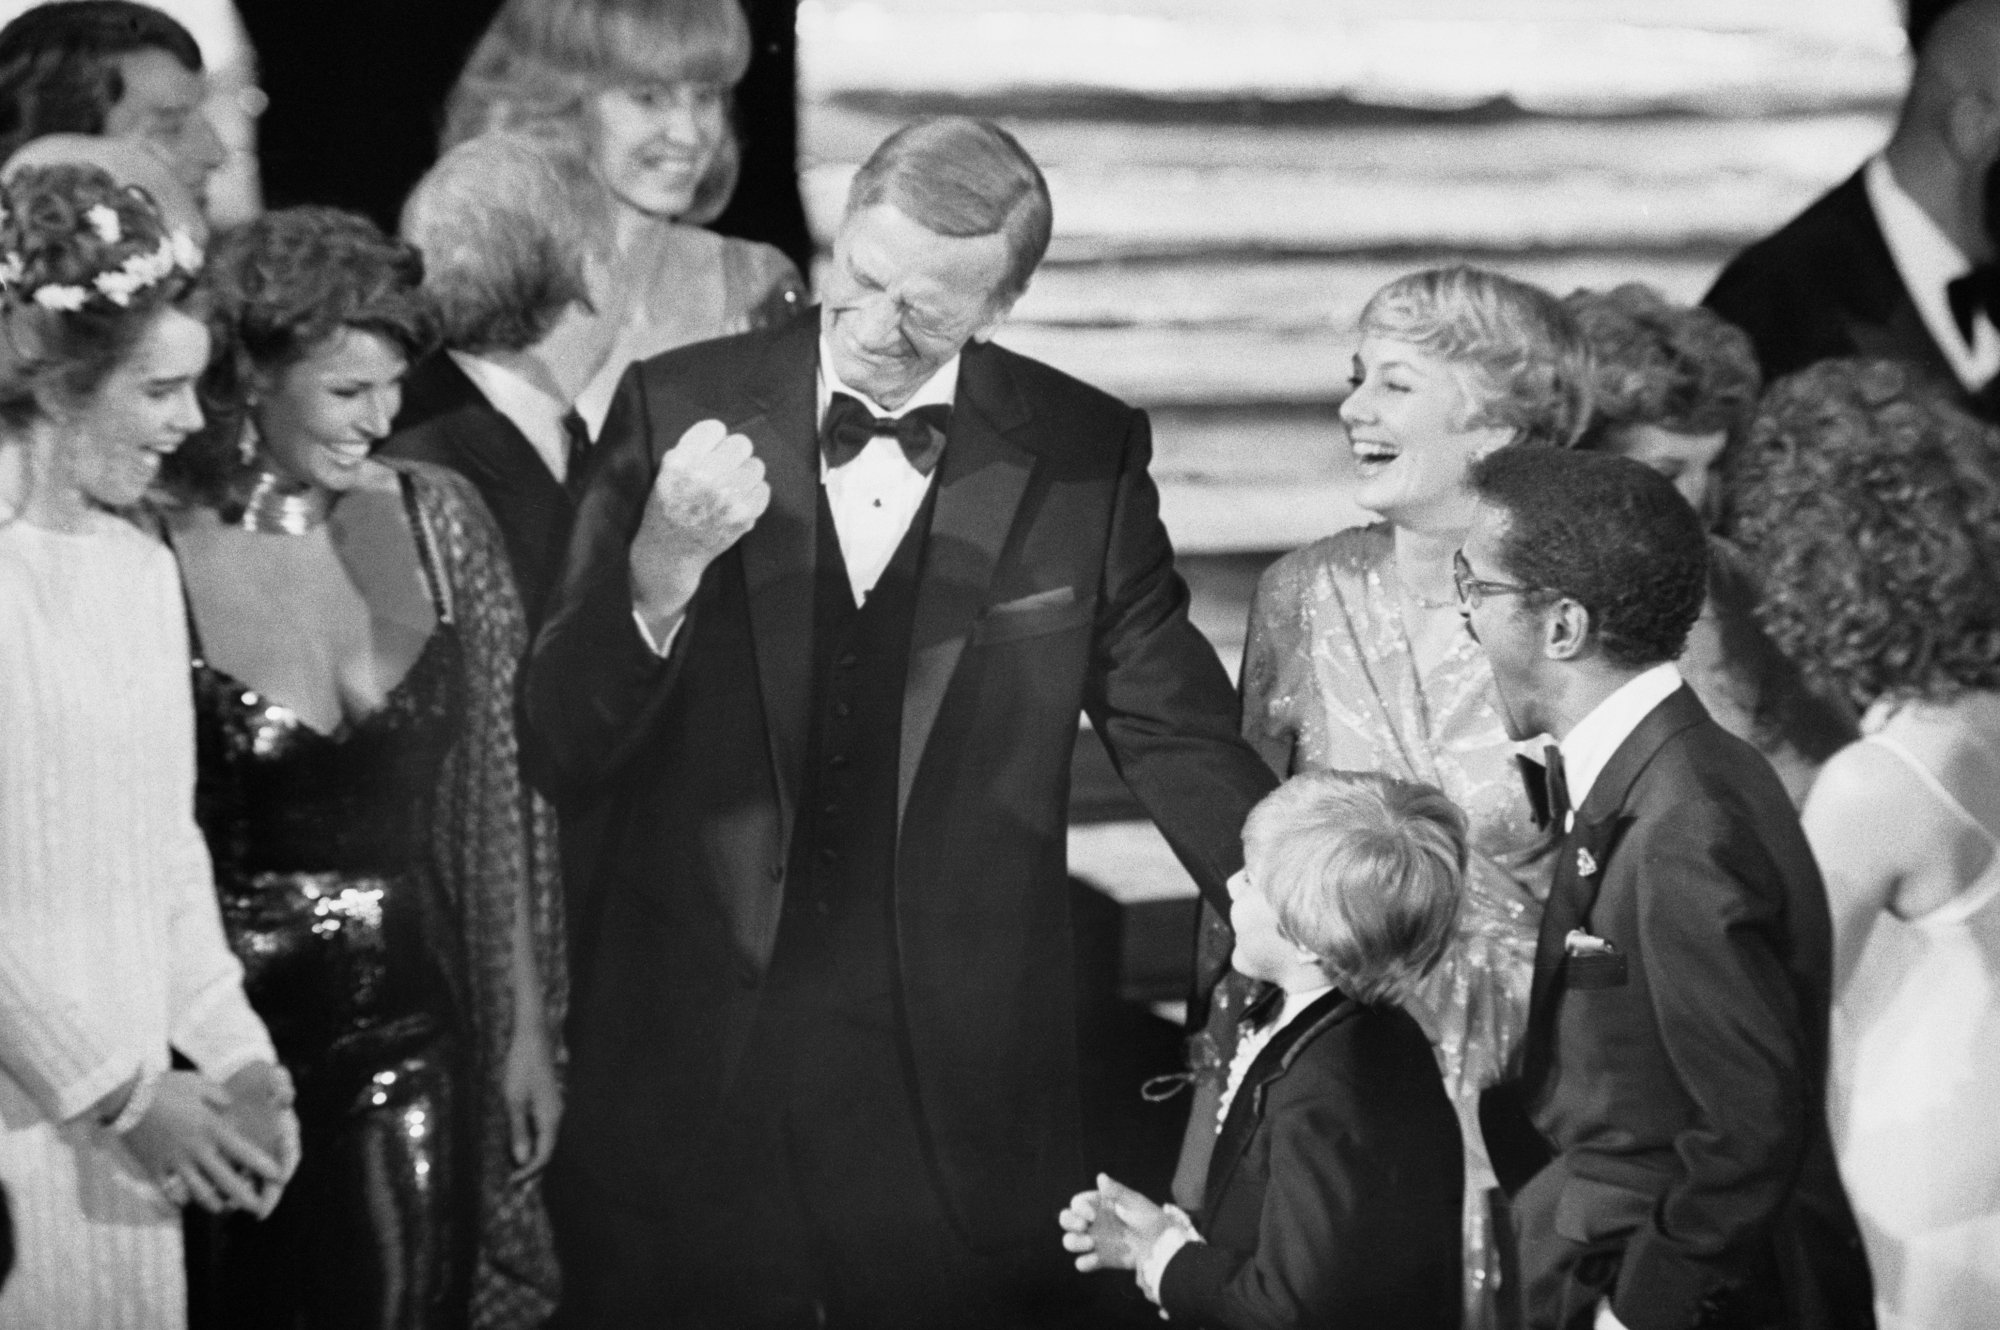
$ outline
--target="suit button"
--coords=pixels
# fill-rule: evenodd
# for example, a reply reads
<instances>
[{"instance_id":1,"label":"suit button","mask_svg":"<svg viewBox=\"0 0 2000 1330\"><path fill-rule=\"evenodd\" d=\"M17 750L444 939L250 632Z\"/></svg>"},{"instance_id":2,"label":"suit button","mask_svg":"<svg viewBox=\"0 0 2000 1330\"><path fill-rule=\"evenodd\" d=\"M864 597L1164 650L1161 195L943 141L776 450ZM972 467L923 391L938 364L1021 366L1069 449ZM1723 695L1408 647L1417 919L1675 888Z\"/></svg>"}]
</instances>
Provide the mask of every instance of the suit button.
<instances>
[{"instance_id":1,"label":"suit button","mask_svg":"<svg viewBox=\"0 0 2000 1330\"><path fill-rule=\"evenodd\" d=\"M839 853L835 848L827 847L820 850L818 854L819 861L823 864L832 865L839 861Z\"/></svg>"},{"instance_id":2,"label":"suit button","mask_svg":"<svg viewBox=\"0 0 2000 1330\"><path fill-rule=\"evenodd\" d=\"M836 668L843 670L851 669L858 664L858 657L856 653L850 651L844 653L836 659L834 663Z\"/></svg>"},{"instance_id":3,"label":"suit button","mask_svg":"<svg viewBox=\"0 0 2000 1330\"><path fill-rule=\"evenodd\" d=\"M829 917L831 913L830 903L823 898L815 902L815 909L818 915L823 918Z\"/></svg>"},{"instance_id":4,"label":"suit button","mask_svg":"<svg viewBox=\"0 0 2000 1330\"><path fill-rule=\"evenodd\" d=\"M845 769L849 764L849 757L843 753L835 753L828 758L827 764L831 769L838 770Z\"/></svg>"},{"instance_id":5,"label":"suit button","mask_svg":"<svg viewBox=\"0 0 2000 1330\"><path fill-rule=\"evenodd\" d=\"M822 816L831 817L837 815L839 811L839 804L831 801L824 804L821 809Z\"/></svg>"},{"instance_id":6,"label":"suit button","mask_svg":"<svg viewBox=\"0 0 2000 1330\"><path fill-rule=\"evenodd\" d=\"M784 875L784 868L781 863L773 862L767 866L768 877L773 882L782 882Z\"/></svg>"},{"instance_id":7,"label":"suit button","mask_svg":"<svg viewBox=\"0 0 2000 1330\"><path fill-rule=\"evenodd\" d=\"M833 707L834 714L837 718L846 719L852 715L852 709L851 704L843 700L835 703Z\"/></svg>"}]
</instances>

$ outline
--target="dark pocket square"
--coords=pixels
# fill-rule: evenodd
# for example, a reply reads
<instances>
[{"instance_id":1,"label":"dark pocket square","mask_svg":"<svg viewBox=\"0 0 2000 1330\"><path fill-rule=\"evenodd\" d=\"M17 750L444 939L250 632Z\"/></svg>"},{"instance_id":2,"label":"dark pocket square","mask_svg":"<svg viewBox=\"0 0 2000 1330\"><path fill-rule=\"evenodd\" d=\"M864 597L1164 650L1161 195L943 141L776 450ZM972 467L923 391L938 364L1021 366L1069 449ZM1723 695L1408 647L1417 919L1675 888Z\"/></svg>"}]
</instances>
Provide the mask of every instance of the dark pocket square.
<instances>
[{"instance_id":1,"label":"dark pocket square","mask_svg":"<svg viewBox=\"0 0 2000 1330\"><path fill-rule=\"evenodd\" d=\"M1628 981L1627 956L1614 952L1569 955L1565 960L1564 976L1567 987L1574 989L1591 989L1624 986Z\"/></svg>"}]
</instances>

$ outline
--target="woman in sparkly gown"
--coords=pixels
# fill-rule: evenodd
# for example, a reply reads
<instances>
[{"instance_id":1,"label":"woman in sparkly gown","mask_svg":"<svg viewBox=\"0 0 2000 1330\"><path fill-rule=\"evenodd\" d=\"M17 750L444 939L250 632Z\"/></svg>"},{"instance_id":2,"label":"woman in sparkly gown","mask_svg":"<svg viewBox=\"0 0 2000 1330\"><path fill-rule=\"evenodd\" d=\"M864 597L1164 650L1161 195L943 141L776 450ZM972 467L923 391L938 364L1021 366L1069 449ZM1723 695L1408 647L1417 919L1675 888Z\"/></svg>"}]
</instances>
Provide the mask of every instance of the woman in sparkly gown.
<instances>
[{"instance_id":1,"label":"woman in sparkly gown","mask_svg":"<svg viewBox=\"0 0 2000 1330\"><path fill-rule=\"evenodd\" d=\"M466 481L425 464L384 465L368 455L395 413L403 369L429 338L417 255L351 214L303 208L269 214L222 240L207 271L222 352L212 379L218 399L243 409L200 450L191 445L181 480L197 496L171 523L190 605L199 742L199 818L212 850L229 938L245 965L248 991L297 1081L305 1158L294 1188L265 1227L226 1226L200 1271L201 1322L217 1326L504 1327L541 1325L557 1289L537 1177L550 1152L561 1106L555 1071L564 979L550 816L517 779L512 680L524 643L520 611L492 521Z\"/></svg>"},{"instance_id":2,"label":"woman in sparkly gown","mask_svg":"<svg viewBox=\"0 0 2000 1330\"><path fill-rule=\"evenodd\" d=\"M0 646L0 1158L20 1261L0 1292L0 1326L25 1330L176 1330L185 1320L180 1208L192 1198L206 1208L268 1209L297 1136L269 1037L244 997L241 968L222 937L205 846L191 816L194 770L184 614L172 557L132 516L167 455L201 422L194 386L207 358L208 333L181 305L199 252L173 240L151 202L97 170L67 166L18 171L0 208Z\"/></svg>"},{"instance_id":3,"label":"woman in sparkly gown","mask_svg":"<svg viewBox=\"0 0 2000 1330\"><path fill-rule=\"evenodd\" d=\"M739 333L789 317L804 305L804 286L792 262L772 246L719 235L704 226L722 212L735 188L740 153L730 122L730 99L750 60L750 32L738 0L506 0L471 54L446 107L445 149L494 127L552 135L581 145L615 198L618 241L612 284L626 295L626 320L613 354L575 404L595 435L627 365L691 342Z\"/></svg>"},{"instance_id":4,"label":"woman in sparkly gown","mask_svg":"<svg viewBox=\"0 0 2000 1330\"><path fill-rule=\"evenodd\" d=\"M1340 410L1359 474L1353 497L1383 521L1317 542L1278 560L1262 577L1252 605L1242 680L1245 733L1280 773L1329 768L1379 771L1440 787L1468 816L1471 852L1458 937L1411 1007L1436 1046L1445 1081L1459 1110L1468 1170L1465 1213L1467 1327L1495 1325L1498 1264L1491 1236L1489 1191L1495 1186L1478 1125L1478 1094L1507 1071L1525 1025L1540 909L1550 877L1546 837L1533 822L1486 658L1460 620L1452 562L1475 511L1463 480L1471 460L1503 445L1570 446L1583 426L1587 401L1584 358L1573 323L1547 293L1478 269L1418 272L1383 287L1363 311L1350 393Z\"/></svg>"}]
</instances>

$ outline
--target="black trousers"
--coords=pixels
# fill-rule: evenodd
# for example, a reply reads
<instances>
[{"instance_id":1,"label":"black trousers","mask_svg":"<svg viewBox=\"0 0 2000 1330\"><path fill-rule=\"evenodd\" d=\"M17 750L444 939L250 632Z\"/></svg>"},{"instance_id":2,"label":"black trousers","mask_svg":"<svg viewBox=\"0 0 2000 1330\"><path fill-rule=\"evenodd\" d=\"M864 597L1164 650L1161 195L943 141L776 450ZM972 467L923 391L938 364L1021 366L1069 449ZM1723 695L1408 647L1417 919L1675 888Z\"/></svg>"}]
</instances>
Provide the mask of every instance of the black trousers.
<instances>
[{"instance_id":1,"label":"black trousers","mask_svg":"<svg viewBox=\"0 0 2000 1330\"><path fill-rule=\"evenodd\" d=\"M1071 1269L1051 1210L1048 1241L1002 1251L976 1251L965 1242L942 1203L919 1119L906 1044L892 1020L872 1021L775 999L760 1019L721 1134L687 1170L685 1186L642 1207L614 1197L559 1159L550 1192L565 1269L564 1330L665 1327L712 1330L785 1330L822 1326L837 1330L1004 1330L1096 1324L1084 1303L1096 1289Z\"/></svg>"}]
</instances>

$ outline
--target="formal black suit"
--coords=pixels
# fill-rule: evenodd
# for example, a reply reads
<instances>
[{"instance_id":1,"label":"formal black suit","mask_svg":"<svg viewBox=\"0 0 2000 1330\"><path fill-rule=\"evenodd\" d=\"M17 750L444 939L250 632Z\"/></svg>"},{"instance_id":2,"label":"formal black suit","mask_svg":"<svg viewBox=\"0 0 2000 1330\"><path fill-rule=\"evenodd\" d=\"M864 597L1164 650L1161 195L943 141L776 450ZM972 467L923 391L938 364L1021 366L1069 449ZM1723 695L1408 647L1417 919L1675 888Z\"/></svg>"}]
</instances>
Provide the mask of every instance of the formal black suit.
<instances>
[{"instance_id":1,"label":"formal black suit","mask_svg":"<svg viewBox=\"0 0 2000 1330\"><path fill-rule=\"evenodd\" d=\"M669 352L628 372L608 418L556 601L532 659L528 701L535 725L571 779L615 786L623 815L603 876L608 902L597 977L578 1035L565 1137L568 1164L611 1203L671 1211L725 1131L759 1108L732 1097L788 1057L849 1046L855 1074L906 1107L922 1163L908 1187L935 1196L941 1220L971 1251L1054 1251L1050 1219L1081 1183L1065 851L1069 766L1082 711L1211 900L1240 863L1240 824L1274 778L1236 735L1236 700L1212 649L1192 626L1146 468L1151 444L1145 415L1052 369L986 343L964 348L944 457L905 547L861 613L854 612L818 480L815 312L783 326ZM708 569L667 659L656 658L634 625L627 555L661 456L690 424L713 416L749 437L767 470L772 503L752 531ZM798 1130L824 1131L835 1095ZM879 1126L855 1121L855 1150Z\"/></svg>"},{"instance_id":2,"label":"formal black suit","mask_svg":"<svg viewBox=\"0 0 2000 1330\"><path fill-rule=\"evenodd\" d=\"M1597 777L1562 844L1539 938L1520 1094L1554 1156L1515 1197L1530 1326L1585 1328L1600 1295L1632 1330L1673 1330L1696 1325L1814 1328L1873 1324L1865 1258L1833 1164L1823 1108L1830 985L1830 924L1822 880L1784 789L1761 755L1717 725L1685 685L1645 716ZM1488 1130L1502 1178L1519 1181L1518 1143ZM1573 929L1611 946L1599 955L1570 954Z\"/></svg>"},{"instance_id":3,"label":"formal black suit","mask_svg":"<svg viewBox=\"0 0 2000 1330\"><path fill-rule=\"evenodd\" d=\"M532 634L539 624L567 543L573 515L572 498L517 426L491 403L450 356L440 350L413 367L404 381L402 406L381 451L387 455L436 463L463 474L478 490L499 527Z\"/></svg>"},{"instance_id":4,"label":"formal black suit","mask_svg":"<svg viewBox=\"0 0 2000 1330\"><path fill-rule=\"evenodd\" d=\"M1862 171L1857 171L1772 235L1749 246L1725 267L1702 303L1749 334L1767 382L1831 357L1895 358L1915 367L1921 378L1957 398L1965 393L1943 350L1937 344L1903 284L1869 200Z\"/></svg>"},{"instance_id":5,"label":"formal black suit","mask_svg":"<svg viewBox=\"0 0 2000 1330\"><path fill-rule=\"evenodd\" d=\"M1359 1004L1337 990L1320 998L1272 1037L1248 1068L1218 1136L1198 1225L1205 1242L1184 1246L1167 1264L1161 1282L1161 1304L1175 1322L1238 1330L1391 1325L1403 1330L1455 1330L1461 1323L1462 1142L1430 1043L1414 1019L1397 1007Z\"/></svg>"}]
</instances>

